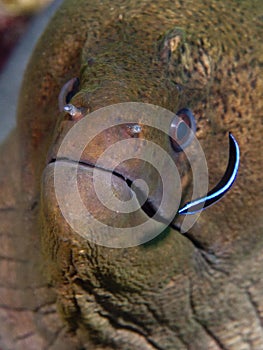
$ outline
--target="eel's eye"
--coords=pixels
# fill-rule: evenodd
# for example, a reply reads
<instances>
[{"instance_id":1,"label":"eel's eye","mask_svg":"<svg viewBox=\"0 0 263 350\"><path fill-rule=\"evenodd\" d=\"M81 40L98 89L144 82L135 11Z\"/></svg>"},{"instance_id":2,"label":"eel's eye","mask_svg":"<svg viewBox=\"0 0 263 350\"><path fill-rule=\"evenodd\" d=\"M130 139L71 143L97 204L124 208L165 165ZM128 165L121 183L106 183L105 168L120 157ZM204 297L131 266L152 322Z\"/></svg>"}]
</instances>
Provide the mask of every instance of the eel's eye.
<instances>
[{"instance_id":1,"label":"eel's eye","mask_svg":"<svg viewBox=\"0 0 263 350\"><path fill-rule=\"evenodd\" d=\"M63 112L64 108L65 105L69 103L72 97L77 93L79 85L79 79L75 77L66 82L63 86L59 94L58 100L59 108L60 112Z\"/></svg>"},{"instance_id":2,"label":"eel's eye","mask_svg":"<svg viewBox=\"0 0 263 350\"><path fill-rule=\"evenodd\" d=\"M185 108L178 111L175 116L171 123L170 130L170 138L172 146L176 152L180 152L188 146L189 146L193 139L196 129L196 123L193 114L190 109Z\"/></svg>"}]
</instances>

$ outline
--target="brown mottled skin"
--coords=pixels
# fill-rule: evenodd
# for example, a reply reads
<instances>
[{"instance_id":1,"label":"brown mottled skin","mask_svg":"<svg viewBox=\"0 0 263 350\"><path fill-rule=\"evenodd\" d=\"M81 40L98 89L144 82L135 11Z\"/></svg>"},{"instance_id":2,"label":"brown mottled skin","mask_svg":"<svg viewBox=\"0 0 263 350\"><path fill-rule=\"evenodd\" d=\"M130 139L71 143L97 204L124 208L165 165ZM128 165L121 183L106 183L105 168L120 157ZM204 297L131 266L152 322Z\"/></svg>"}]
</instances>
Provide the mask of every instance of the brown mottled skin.
<instances>
[{"instance_id":1,"label":"brown mottled skin","mask_svg":"<svg viewBox=\"0 0 263 350\"><path fill-rule=\"evenodd\" d=\"M102 1L72 0L65 2L49 25L38 44L27 69L19 103L18 132L1 148L0 246L0 350L19 349L119 349L228 350L263 349L263 268L262 147L263 87L262 69L263 61L263 1L167 0ZM71 102L90 111L118 102L138 101L156 104L175 112L181 107L191 106L197 120L197 135L206 154L211 187L219 180L226 166L228 151L227 132L231 131L239 142L241 153L241 164L237 180L232 190L224 199L204 212L186 237L171 228L150 244L126 249L111 249L93 244L77 235L64 221L55 200L50 165L46 168L42 182L40 177L46 166L47 153L57 129L63 131L63 119L68 119L68 114L58 112L57 97L63 84L74 76L80 76L80 90ZM179 167L184 167L183 158L179 162ZM183 196L189 195L185 186Z\"/></svg>"}]
</instances>

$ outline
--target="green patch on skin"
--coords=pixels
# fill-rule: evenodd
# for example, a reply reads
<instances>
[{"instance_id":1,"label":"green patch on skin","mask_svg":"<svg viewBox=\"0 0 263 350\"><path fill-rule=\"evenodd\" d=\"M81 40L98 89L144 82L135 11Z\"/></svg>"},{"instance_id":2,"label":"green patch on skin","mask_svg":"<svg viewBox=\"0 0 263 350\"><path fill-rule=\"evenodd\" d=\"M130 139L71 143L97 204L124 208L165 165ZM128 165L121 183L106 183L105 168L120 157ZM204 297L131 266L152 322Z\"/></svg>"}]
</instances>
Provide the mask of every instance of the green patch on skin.
<instances>
[{"instance_id":1,"label":"green patch on skin","mask_svg":"<svg viewBox=\"0 0 263 350\"><path fill-rule=\"evenodd\" d=\"M166 229L161 232L158 236L148 242L143 244L142 247L146 248L145 249L157 247L160 243L161 245L162 240L166 239L167 236L171 234L172 234L171 229L172 228L168 227Z\"/></svg>"}]
</instances>

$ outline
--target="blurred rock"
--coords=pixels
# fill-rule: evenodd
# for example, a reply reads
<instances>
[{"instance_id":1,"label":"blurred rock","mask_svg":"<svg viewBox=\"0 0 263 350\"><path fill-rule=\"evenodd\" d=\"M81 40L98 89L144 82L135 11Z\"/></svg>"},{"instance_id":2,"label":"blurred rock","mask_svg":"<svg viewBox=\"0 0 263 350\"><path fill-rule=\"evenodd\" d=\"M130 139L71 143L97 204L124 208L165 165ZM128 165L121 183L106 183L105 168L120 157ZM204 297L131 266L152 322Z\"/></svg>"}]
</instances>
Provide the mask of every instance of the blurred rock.
<instances>
[{"instance_id":1,"label":"blurred rock","mask_svg":"<svg viewBox=\"0 0 263 350\"><path fill-rule=\"evenodd\" d=\"M22 35L25 31L28 23L31 17L23 15L24 16L17 16L9 15L4 13L0 13L0 71L3 69L4 65L13 49Z\"/></svg>"},{"instance_id":2,"label":"blurred rock","mask_svg":"<svg viewBox=\"0 0 263 350\"><path fill-rule=\"evenodd\" d=\"M24 24L22 39L18 40L21 34L21 32L15 36L18 43L14 46L12 55L6 60L4 68L0 72L0 107L1 111L0 120L0 144L6 138L9 133L16 125L16 107L21 83L26 65L36 43L38 38L45 28L50 18L57 8L62 2L64 0L54 0L46 9L36 16L31 16L26 18L31 19ZM13 24L5 27L8 32L13 31ZM1 48L0 51L0 56L4 57L7 52ZM0 35L0 39L1 41L3 31ZM22 24L20 29L22 32ZM7 34L11 36L11 33Z\"/></svg>"},{"instance_id":3,"label":"blurred rock","mask_svg":"<svg viewBox=\"0 0 263 350\"><path fill-rule=\"evenodd\" d=\"M0 11L15 15L28 14L32 14L40 10L44 7L48 5L53 0L0 0Z\"/></svg>"}]
</instances>

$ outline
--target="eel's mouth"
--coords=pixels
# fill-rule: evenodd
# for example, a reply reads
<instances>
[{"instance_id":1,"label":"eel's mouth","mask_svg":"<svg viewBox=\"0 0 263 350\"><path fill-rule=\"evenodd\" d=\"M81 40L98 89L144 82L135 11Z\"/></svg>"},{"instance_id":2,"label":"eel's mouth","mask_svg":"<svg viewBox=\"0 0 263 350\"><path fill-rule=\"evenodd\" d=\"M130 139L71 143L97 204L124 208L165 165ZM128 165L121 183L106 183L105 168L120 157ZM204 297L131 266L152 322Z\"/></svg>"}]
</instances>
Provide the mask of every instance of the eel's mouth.
<instances>
[{"instance_id":1,"label":"eel's mouth","mask_svg":"<svg viewBox=\"0 0 263 350\"><path fill-rule=\"evenodd\" d=\"M86 159L74 160L67 157L52 157L47 166L62 167L67 172L67 167L70 173L72 168L81 170L82 176L80 180L81 185L76 187L75 190L70 189L71 192L83 191L86 199L86 203L92 202L91 208L98 216L98 220L100 215L110 222L106 224L111 226L112 222L112 217L114 210L117 214L116 221L118 225L118 220L122 221L122 225L125 229L125 215L121 217L119 211L111 207L110 194L108 202L109 203L108 210L104 211L104 205L93 198L98 194L94 188L94 170L102 174L102 179L100 185L102 187L107 184L109 192L111 191L111 182L115 188L115 195L117 192L117 197L125 202L131 194L135 196L136 203L139 205L140 219L136 218L133 223L132 215L128 219L130 227L134 222L140 221L143 215L144 220L153 219L155 223L162 224L166 227L170 227L186 237L197 248L205 251L205 246L188 232L182 231L180 226L176 224L176 217L179 215L194 214L199 212L221 199L229 190L234 182L237 175L240 157L238 144L232 134L229 134L229 159L227 168L222 178L218 184L204 196L187 203L180 208L174 208L167 213L166 207L161 206L162 196L165 196L164 187L158 177L151 183L152 187L149 192L145 191L143 187L137 185L136 178L132 177L133 173L129 176L130 164L124 173L118 168L112 168L105 166L98 165L97 163L90 162ZM170 192L168 197L174 200L175 190ZM135 176L144 175L139 167ZM146 173L145 180L152 180L150 175ZM67 187L66 180L64 192L67 192ZM107 191L103 190L107 197ZM70 200L65 199L69 204Z\"/></svg>"},{"instance_id":2,"label":"eel's mouth","mask_svg":"<svg viewBox=\"0 0 263 350\"><path fill-rule=\"evenodd\" d=\"M105 246L117 248L134 246L143 244L152 240L167 228L173 219L174 215L167 220L167 216L163 216L159 206L157 205L159 197L155 198L153 194L160 193L160 191L156 191L151 194L138 185L137 181L127 177L118 171L95 165L82 159L78 160L60 156L51 158L44 170L42 180L42 193L41 197L42 211L47 221L53 223L63 236L73 236L77 234L92 242Z\"/></svg>"},{"instance_id":3,"label":"eel's mouth","mask_svg":"<svg viewBox=\"0 0 263 350\"><path fill-rule=\"evenodd\" d=\"M135 195L142 211L150 218L154 218L155 220L168 226L170 226L179 231L179 227L171 223L174 219L177 213L172 217L167 217L162 211L158 205L160 201L155 199L153 196L150 196L145 193L142 188L138 187L134 181L126 176L117 171L98 166L86 161L81 160L77 161L64 157L60 157L56 158L52 158L47 164L55 164L57 165L62 162L71 165L76 165L91 170L96 168L97 170L102 171L108 173L117 178L123 181L127 186Z\"/></svg>"},{"instance_id":4,"label":"eel's mouth","mask_svg":"<svg viewBox=\"0 0 263 350\"><path fill-rule=\"evenodd\" d=\"M240 153L238 144L233 135L229 132L229 159L227 168L222 178L216 186L203 196L185 204L185 205L178 210L178 214L182 215L195 214L214 204L222 198L229 190L233 184L236 178L239 166L240 158ZM93 169L98 169L109 173L124 181L127 185L135 194L142 209L148 217L152 218L153 216L158 221L169 225L174 219L177 213L176 212L172 218L170 212L168 216L159 208L160 200L156 198L156 192L160 198L160 195L161 191L153 192L154 195L147 195L141 188L136 185L132 179L124 175L120 171L99 166L85 160L75 161L68 158L62 158L52 158L49 164L61 161L76 164ZM156 182L160 185L161 182Z\"/></svg>"}]
</instances>

